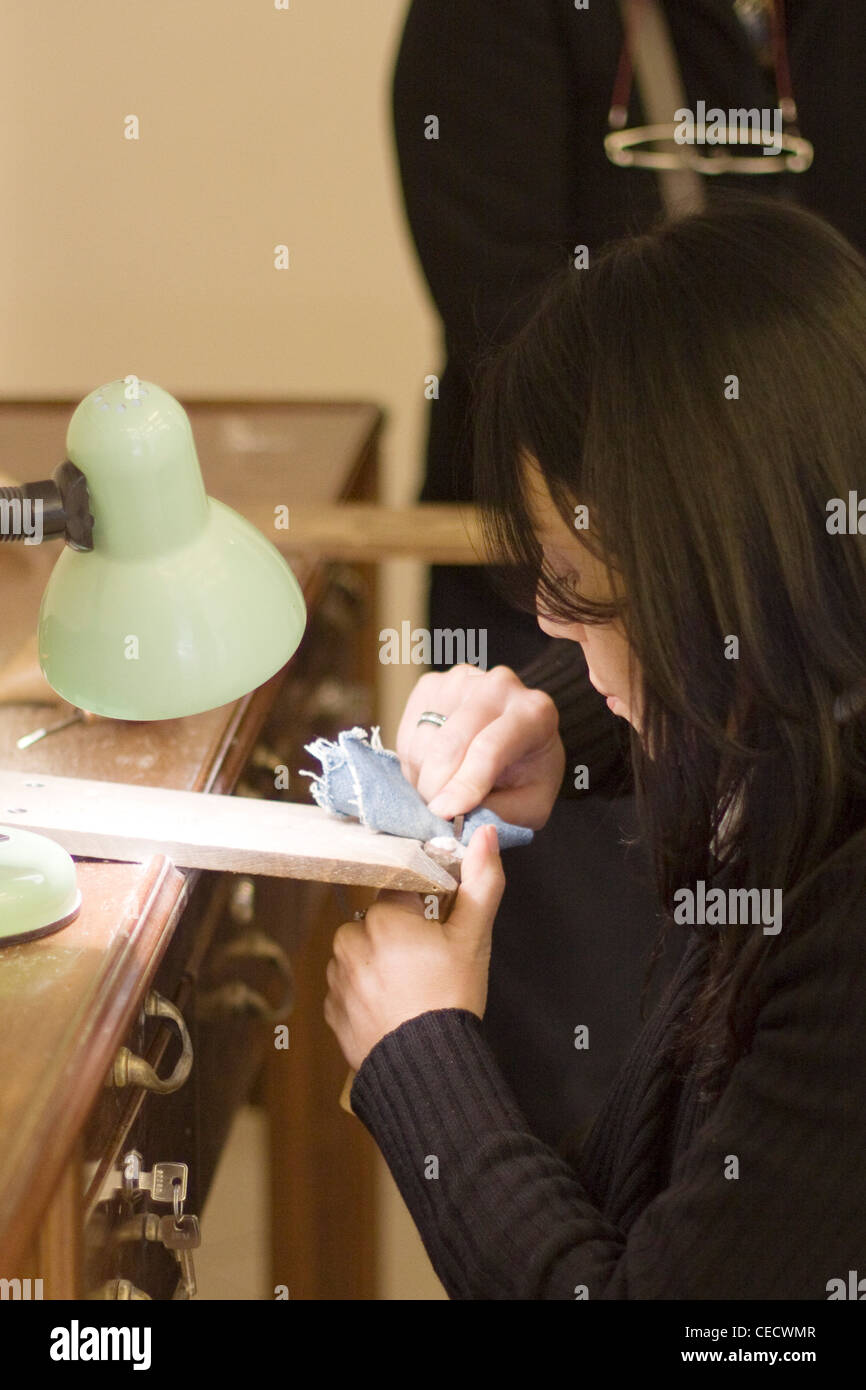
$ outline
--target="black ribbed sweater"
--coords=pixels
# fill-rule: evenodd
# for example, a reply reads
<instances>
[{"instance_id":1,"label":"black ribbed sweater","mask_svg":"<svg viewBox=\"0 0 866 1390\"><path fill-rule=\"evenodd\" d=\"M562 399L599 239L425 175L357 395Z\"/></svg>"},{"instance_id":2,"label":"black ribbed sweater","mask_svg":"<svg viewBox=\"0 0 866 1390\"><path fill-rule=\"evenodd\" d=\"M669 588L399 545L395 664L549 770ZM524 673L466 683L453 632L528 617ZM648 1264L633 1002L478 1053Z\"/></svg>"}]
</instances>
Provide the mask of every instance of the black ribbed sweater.
<instances>
[{"instance_id":1,"label":"black ribbed sweater","mask_svg":"<svg viewBox=\"0 0 866 1390\"><path fill-rule=\"evenodd\" d=\"M418 1228L437 1274L454 1299L827 1299L827 1282L866 1268L866 897L842 913L839 894L864 867L855 862L825 878L818 909L805 927L775 936L762 972L762 999L751 1048L737 1063L716 1103L702 1101L693 1073L678 1075L668 1053L673 1029L689 1006L708 959L712 928L695 928L663 1000L644 1028L573 1166L533 1135L471 1013L460 1009L435 1010L411 1019L383 1038L363 1061L352 1089L351 1105L377 1141ZM527 682L548 689L560 707L565 746L586 763L585 748L570 740L582 727L574 709L583 707L598 766L614 767L603 746L615 734L602 701L589 708L578 648L568 660L562 643L552 643L548 658L522 673Z\"/></svg>"}]
</instances>

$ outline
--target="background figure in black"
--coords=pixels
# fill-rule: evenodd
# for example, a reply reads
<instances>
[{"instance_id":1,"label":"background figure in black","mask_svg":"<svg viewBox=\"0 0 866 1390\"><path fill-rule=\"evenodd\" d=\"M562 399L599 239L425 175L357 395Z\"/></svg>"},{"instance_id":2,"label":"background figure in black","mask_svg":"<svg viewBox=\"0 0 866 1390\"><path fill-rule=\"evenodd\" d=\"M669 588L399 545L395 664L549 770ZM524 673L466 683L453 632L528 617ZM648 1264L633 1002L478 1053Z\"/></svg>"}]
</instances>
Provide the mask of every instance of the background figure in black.
<instances>
[{"instance_id":1,"label":"background figure in black","mask_svg":"<svg viewBox=\"0 0 866 1390\"><path fill-rule=\"evenodd\" d=\"M509 337L529 314L541 283L583 244L592 258L611 239L648 225L662 213L656 175L611 165L602 147L623 32L615 0L578 10L571 0L414 0L409 10L393 77L395 135L407 215L425 276L442 320L445 358L437 400L431 402L423 501L472 500L471 390L479 355ZM656 905L638 852L622 843L635 829L631 797L593 797L592 770L589 790L558 802L545 830L531 846L508 854L506 891L496 922L485 1029L503 1069L537 1134L551 1143L592 1119L636 1032L646 963L657 930ZM866 47L866 7L830 4L825 0L788 0L788 39L800 130L815 146L815 164L808 174L704 180L709 195L736 186L795 196L829 218L862 248L862 116L852 127ZM775 84L732 0L666 0L665 8L689 106L775 108ZM481 567L440 567L431 570L429 627L487 629L487 665L508 664L534 685L533 665L545 666L551 643L532 618L504 605ZM598 720L613 719L588 686L580 648L562 642L562 679L586 685L589 749ZM588 1025L590 1047L575 1049L574 1029ZM429 115L439 118L438 140L424 138ZM644 123L633 93L629 124ZM575 940L574 917L585 925ZM850 187L856 159L858 187Z\"/></svg>"}]
</instances>

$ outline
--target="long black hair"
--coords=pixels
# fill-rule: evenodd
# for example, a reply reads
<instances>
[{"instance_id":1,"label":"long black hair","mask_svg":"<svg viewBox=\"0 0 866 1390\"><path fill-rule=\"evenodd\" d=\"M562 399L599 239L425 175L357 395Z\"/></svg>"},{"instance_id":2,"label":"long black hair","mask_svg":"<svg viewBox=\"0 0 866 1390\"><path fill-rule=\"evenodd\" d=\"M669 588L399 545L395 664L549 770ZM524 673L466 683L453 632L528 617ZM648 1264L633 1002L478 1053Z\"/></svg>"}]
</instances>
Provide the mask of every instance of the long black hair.
<instances>
[{"instance_id":1,"label":"long black hair","mask_svg":"<svg viewBox=\"0 0 866 1390\"><path fill-rule=\"evenodd\" d=\"M485 365L474 421L475 488L491 562L495 581L517 607L589 624L621 618L642 676L642 731L631 739L636 788L664 913L673 913L676 892L724 872L729 886L783 890L784 931L792 930L822 867L859 826L866 791L866 726L857 694L866 691L866 534L830 534L827 502L866 494L866 262L824 221L791 205L740 197L614 245L585 269L557 272L522 330ZM701 1045L704 1082L715 1087L748 1042L760 962L775 940L752 924L719 931L706 981L686 1035L689 1050ZM602 556L624 599L606 604L591 601L546 565L527 510L523 465L527 457L536 464L572 536L576 504L588 506L590 529L579 536Z\"/></svg>"}]
</instances>

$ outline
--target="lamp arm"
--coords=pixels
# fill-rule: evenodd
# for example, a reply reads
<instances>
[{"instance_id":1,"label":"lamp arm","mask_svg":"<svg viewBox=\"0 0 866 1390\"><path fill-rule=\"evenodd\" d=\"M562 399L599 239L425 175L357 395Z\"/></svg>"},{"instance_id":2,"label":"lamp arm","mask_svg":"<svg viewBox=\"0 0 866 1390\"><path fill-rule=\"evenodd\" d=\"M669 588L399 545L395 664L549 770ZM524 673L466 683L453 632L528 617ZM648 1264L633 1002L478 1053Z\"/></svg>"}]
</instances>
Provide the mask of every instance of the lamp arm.
<instances>
[{"instance_id":1,"label":"lamp arm","mask_svg":"<svg viewBox=\"0 0 866 1390\"><path fill-rule=\"evenodd\" d=\"M63 536L70 547L81 552L93 549L92 530L93 526L85 475L70 460L65 460L55 470L52 479L24 483L18 486L0 486L0 541L28 540L32 543L45 538ZM38 517L38 535L33 524L34 516Z\"/></svg>"}]
</instances>

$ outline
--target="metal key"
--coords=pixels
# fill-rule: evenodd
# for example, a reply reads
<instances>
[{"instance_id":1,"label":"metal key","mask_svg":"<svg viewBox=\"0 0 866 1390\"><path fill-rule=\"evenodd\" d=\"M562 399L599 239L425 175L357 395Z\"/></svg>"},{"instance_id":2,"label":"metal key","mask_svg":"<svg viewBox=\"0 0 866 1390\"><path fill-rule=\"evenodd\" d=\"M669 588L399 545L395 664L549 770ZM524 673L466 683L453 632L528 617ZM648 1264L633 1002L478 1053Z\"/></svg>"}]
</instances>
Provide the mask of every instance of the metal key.
<instances>
[{"instance_id":1,"label":"metal key","mask_svg":"<svg viewBox=\"0 0 866 1390\"><path fill-rule=\"evenodd\" d=\"M159 1237L166 1248L172 1250L180 1266L180 1281L174 1299L194 1298L197 1289L192 1251L201 1245L201 1237L198 1217L193 1215L183 1215L177 1222L172 1214L161 1218L159 1225Z\"/></svg>"},{"instance_id":2,"label":"metal key","mask_svg":"<svg viewBox=\"0 0 866 1390\"><path fill-rule=\"evenodd\" d=\"M149 1192L153 1202L171 1204L175 1201L175 1184L180 1184L179 1198L182 1203L186 1199L188 1176L188 1164L175 1162L156 1162L151 1171L141 1173L139 1179L140 1190Z\"/></svg>"},{"instance_id":3,"label":"metal key","mask_svg":"<svg viewBox=\"0 0 866 1390\"><path fill-rule=\"evenodd\" d=\"M119 1194L133 1200L146 1191L156 1203L173 1204L175 1199L176 1184L179 1184L179 1198L182 1203L186 1199L188 1176L188 1167L185 1163L164 1161L156 1163L151 1170L143 1171L140 1152L133 1150L124 1155L121 1169L115 1169L105 1177L97 1201L107 1201Z\"/></svg>"}]
</instances>

